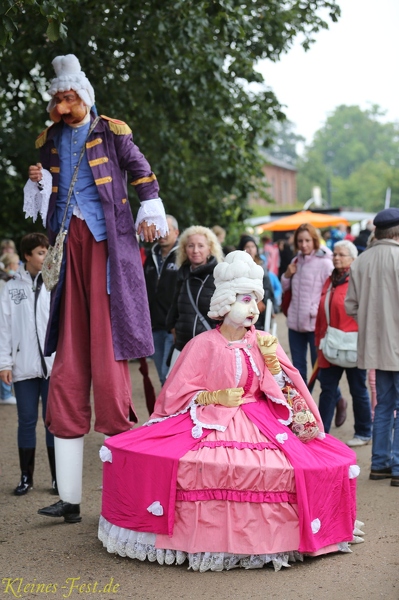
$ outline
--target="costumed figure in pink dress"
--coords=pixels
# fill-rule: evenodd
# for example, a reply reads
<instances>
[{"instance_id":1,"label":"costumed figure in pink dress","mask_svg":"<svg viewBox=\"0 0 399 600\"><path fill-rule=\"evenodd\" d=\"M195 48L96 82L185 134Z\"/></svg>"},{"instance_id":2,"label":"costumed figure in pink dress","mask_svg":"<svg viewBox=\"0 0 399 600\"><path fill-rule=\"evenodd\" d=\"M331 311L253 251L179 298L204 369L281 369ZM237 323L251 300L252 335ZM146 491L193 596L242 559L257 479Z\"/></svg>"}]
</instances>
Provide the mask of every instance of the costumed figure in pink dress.
<instances>
[{"instance_id":1,"label":"costumed figure in pink dress","mask_svg":"<svg viewBox=\"0 0 399 600\"><path fill-rule=\"evenodd\" d=\"M99 453L104 463L102 510L99 526L99 538L109 552L141 560L157 561L161 564L181 564L187 560L190 568L201 571L230 569L235 567L260 568L270 562L276 570L306 556L338 551L350 552L349 544L362 541L361 523L356 520L356 477L359 472L354 451L333 437L325 434L318 410L303 380L273 336L256 330L254 326L259 314L257 304L263 297L263 271L246 252L234 251L213 269L216 287L208 315L221 323L217 328L196 336L183 349L157 400L154 412L145 426L108 438Z\"/></svg>"}]
</instances>

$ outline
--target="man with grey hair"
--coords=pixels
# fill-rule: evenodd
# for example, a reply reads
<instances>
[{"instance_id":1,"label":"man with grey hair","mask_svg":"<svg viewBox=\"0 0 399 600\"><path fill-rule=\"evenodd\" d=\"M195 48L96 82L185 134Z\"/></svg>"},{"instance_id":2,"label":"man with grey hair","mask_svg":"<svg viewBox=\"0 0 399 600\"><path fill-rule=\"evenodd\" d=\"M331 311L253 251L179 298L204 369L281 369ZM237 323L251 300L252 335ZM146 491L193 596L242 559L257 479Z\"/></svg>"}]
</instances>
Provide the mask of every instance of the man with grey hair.
<instances>
[{"instance_id":1,"label":"man with grey hair","mask_svg":"<svg viewBox=\"0 0 399 600\"><path fill-rule=\"evenodd\" d=\"M377 404L375 410L373 428L372 457L370 479L375 480L391 478L391 485L399 488L399 421L397 417L392 431L394 411L399 411L399 345L397 339L399 328L399 208L388 208L379 212L374 219L375 231L375 242L352 263L348 291L345 302L346 313L357 320L359 328L358 343L358 367L362 369L376 369Z\"/></svg>"},{"instance_id":2,"label":"man with grey hair","mask_svg":"<svg viewBox=\"0 0 399 600\"><path fill-rule=\"evenodd\" d=\"M152 357L155 363L160 381L163 386L168 371L167 360L173 344L173 334L167 331L166 320L168 312L173 300L178 268L176 264L176 250L178 246L178 238L179 232L177 220L171 215L165 215L169 230L168 234L160 238L153 246L144 266L144 272L150 311L152 331L155 352Z\"/></svg>"}]
</instances>

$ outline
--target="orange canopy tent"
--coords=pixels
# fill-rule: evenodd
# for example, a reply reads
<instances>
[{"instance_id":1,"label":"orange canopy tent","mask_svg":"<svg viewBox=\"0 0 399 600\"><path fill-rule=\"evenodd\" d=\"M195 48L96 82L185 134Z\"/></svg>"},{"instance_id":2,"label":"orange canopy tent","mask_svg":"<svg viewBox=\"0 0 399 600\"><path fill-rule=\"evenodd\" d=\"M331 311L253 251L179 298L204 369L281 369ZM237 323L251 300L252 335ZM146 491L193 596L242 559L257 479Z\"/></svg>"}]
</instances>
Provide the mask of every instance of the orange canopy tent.
<instances>
[{"instance_id":1,"label":"orange canopy tent","mask_svg":"<svg viewBox=\"0 0 399 600\"><path fill-rule=\"evenodd\" d=\"M259 226L260 231L292 231L297 229L302 223L309 223L318 228L322 228L331 227L343 224L344 225L349 225L349 222L344 218L337 215L325 214L308 211L300 211L300 212L287 216L281 218Z\"/></svg>"}]
</instances>

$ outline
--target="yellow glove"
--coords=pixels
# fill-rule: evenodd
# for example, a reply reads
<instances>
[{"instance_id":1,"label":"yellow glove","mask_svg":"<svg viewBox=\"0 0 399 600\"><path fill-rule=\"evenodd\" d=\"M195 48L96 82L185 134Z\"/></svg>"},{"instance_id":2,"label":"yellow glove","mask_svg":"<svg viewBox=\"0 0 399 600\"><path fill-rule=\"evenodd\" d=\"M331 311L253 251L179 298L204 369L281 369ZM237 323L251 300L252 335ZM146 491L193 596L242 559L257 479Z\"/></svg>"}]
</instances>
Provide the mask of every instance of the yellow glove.
<instances>
[{"instance_id":1,"label":"yellow glove","mask_svg":"<svg viewBox=\"0 0 399 600\"><path fill-rule=\"evenodd\" d=\"M262 336L258 333L257 336L258 346L261 352L264 359L266 365L272 375L278 374L281 370L281 366L276 354L278 342L277 338L274 336Z\"/></svg>"},{"instance_id":2,"label":"yellow glove","mask_svg":"<svg viewBox=\"0 0 399 600\"><path fill-rule=\"evenodd\" d=\"M228 407L237 407L243 403L242 397L245 390L241 387L239 388L230 388L222 390L218 390L213 392L204 391L199 394L196 400L197 404L206 406L212 404L219 404Z\"/></svg>"}]
</instances>

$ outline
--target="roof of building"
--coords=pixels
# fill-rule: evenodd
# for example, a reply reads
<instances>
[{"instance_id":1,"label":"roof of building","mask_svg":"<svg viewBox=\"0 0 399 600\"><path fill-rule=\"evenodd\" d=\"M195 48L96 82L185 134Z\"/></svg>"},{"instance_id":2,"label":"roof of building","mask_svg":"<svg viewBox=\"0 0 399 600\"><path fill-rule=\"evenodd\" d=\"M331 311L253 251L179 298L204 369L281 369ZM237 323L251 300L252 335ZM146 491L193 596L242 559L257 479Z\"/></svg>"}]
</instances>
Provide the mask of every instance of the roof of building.
<instances>
[{"instance_id":1,"label":"roof of building","mask_svg":"<svg viewBox=\"0 0 399 600\"><path fill-rule=\"evenodd\" d=\"M297 171L296 167L289 163L280 159L274 157L263 150L261 149L261 153L264 157L267 162L268 163L274 166L288 170L296 172Z\"/></svg>"}]
</instances>

